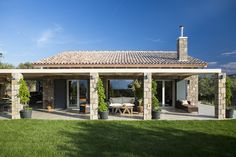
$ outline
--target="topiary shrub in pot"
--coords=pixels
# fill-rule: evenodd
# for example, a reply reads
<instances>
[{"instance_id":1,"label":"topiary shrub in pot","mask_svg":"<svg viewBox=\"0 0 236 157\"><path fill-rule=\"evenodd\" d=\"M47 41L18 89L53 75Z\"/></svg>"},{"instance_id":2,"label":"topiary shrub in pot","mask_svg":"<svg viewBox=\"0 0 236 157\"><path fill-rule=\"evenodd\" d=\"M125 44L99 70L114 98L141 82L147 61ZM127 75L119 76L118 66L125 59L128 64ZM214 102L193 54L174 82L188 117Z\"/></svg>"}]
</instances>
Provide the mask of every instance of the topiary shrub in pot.
<instances>
[{"instance_id":1,"label":"topiary shrub in pot","mask_svg":"<svg viewBox=\"0 0 236 157\"><path fill-rule=\"evenodd\" d=\"M23 106L23 108L20 112L20 117L23 118L31 118L32 116L32 108L28 106L28 102L30 101L30 93L27 86L26 81L25 83L24 79L20 79L19 83L20 85L19 91L18 98L20 98L20 102Z\"/></svg>"},{"instance_id":2,"label":"topiary shrub in pot","mask_svg":"<svg viewBox=\"0 0 236 157\"><path fill-rule=\"evenodd\" d=\"M160 119L160 115L161 111L159 104L159 101L156 97L157 91L157 85L156 81L152 81L152 119Z\"/></svg>"},{"instance_id":3,"label":"topiary shrub in pot","mask_svg":"<svg viewBox=\"0 0 236 157\"><path fill-rule=\"evenodd\" d=\"M226 78L226 118L233 118L234 112L234 108L230 105L232 105L232 93L231 88L232 84L230 78Z\"/></svg>"},{"instance_id":4,"label":"topiary shrub in pot","mask_svg":"<svg viewBox=\"0 0 236 157\"><path fill-rule=\"evenodd\" d=\"M109 113L107 104L105 102L106 97L105 95L105 91L104 89L102 80L99 77L97 84L98 100L98 111L100 119L108 119L108 115Z\"/></svg>"}]
</instances>

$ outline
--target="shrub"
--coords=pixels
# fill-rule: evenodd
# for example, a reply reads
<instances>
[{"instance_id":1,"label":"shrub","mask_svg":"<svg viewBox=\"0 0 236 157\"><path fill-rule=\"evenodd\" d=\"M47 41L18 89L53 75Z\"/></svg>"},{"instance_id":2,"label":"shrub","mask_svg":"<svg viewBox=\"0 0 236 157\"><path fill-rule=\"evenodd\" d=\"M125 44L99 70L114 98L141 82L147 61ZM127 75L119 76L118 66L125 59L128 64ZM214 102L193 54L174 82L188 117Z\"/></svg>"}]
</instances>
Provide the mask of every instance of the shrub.
<instances>
[{"instance_id":1,"label":"shrub","mask_svg":"<svg viewBox=\"0 0 236 157\"><path fill-rule=\"evenodd\" d=\"M24 79L20 79L19 83L20 85L18 97L20 98L20 104L21 102L24 106L24 109L27 110L31 110L33 109L27 106L29 105L27 105L30 100L30 93L27 86L26 81L25 83Z\"/></svg>"},{"instance_id":2,"label":"shrub","mask_svg":"<svg viewBox=\"0 0 236 157\"><path fill-rule=\"evenodd\" d=\"M230 79L228 78L226 78L226 104L228 107L231 106L232 100L232 93L231 88L232 84Z\"/></svg>"},{"instance_id":3,"label":"shrub","mask_svg":"<svg viewBox=\"0 0 236 157\"><path fill-rule=\"evenodd\" d=\"M156 81L152 81L152 110L155 111L160 111L159 102L160 101L156 98L157 90L157 85Z\"/></svg>"},{"instance_id":4,"label":"shrub","mask_svg":"<svg viewBox=\"0 0 236 157\"><path fill-rule=\"evenodd\" d=\"M104 112L108 110L107 104L105 102L106 97L105 95L105 91L104 89L102 80L99 78L97 84L98 99L98 109L100 112Z\"/></svg>"}]
</instances>

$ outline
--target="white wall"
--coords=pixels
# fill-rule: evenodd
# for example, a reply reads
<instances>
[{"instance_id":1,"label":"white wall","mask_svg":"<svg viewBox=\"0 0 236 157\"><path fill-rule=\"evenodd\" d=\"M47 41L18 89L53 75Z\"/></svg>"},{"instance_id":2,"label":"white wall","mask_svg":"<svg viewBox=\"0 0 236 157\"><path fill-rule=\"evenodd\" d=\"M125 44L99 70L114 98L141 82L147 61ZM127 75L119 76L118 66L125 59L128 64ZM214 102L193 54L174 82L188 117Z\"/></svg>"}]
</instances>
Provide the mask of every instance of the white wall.
<instances>
[{"instance_id":1,"label":"white wall","mask_svg":"<svg viewBox=\"0 0 236 157\"><path fill-rule=\"evenodd\" d=\"M178 81L177 84L177 94L176 92L177 96L177 100L186 100L187 98L187 81L185 80L180 80L182 81Z\"/></svg>"}]
</instances>

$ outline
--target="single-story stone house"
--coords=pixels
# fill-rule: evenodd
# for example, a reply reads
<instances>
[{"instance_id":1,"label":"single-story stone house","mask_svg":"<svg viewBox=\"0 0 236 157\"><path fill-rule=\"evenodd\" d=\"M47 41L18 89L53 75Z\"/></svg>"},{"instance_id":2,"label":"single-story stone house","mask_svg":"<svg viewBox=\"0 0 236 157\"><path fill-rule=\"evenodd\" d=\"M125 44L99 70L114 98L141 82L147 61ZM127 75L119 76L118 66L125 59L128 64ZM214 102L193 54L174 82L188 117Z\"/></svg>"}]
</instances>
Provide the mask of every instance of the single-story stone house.
<instances>
[{"instance_id":1,"label":"single-story stone house","mask_svg":"<svg viewBox=\"0 0 236 157\"><path fill-rule=\"evenodd\" d=\"M98 98L96 89L98 78L101 77L103 81L107 97L109 98L113 92L116 96L120 94L122 90L127 94L126 89L118 89L125 84L120 84L119 80L130 80L139 79L143 80L143 100L144 110L143 119L147 120L151 119L152 95L151 91L152 80L156 80L158 83L159 100L162 105L175 106L176 100L189 100L194 104L198 104L198 74L214 74L216 82L215 105L215 115L220 119L225 119L225 87L226 75L221 72L221 69L207 69L207 63L201 60L188 55L188 38L181 35L177 40L177 51L71 51L63 52L51 57L49 57L33 63L37 69L0 69L0 77L11 76L12 88L12 119L19 118L20 102L17 96L19 87L18 80L23 77L26 79L41 79L43 88L43 107L46 107L47 103L53 102L56 108L69 108L78 107L81 102L87 102L90 106L90 119L98 119ZM110 86L113 86L114 90L112 91Z\"/></svg>"}]
</instances>

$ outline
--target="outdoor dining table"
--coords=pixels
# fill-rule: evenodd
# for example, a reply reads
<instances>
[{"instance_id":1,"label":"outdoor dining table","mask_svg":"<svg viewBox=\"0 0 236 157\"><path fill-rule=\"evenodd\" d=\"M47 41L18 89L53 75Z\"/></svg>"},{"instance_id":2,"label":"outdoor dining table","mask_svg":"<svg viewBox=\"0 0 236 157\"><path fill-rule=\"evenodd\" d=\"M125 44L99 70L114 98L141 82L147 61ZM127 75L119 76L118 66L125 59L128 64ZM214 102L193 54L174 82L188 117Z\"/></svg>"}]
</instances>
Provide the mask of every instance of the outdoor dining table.
<instances>
[{"instance_id":1,"label":"outdoor dining table","mask_svg":"<svg viewBox=\"0 0 236 157\"><path fill-rule=\"evenodd\" d=\"M112 113L118 113L119 112L121 114L126 114L124 113L133 114L133 105L131 105L128 103L125 104L114 104L111 106L112 110ZM121 109L124 109L122 113Z\"/></svg>"}]
</instances>

